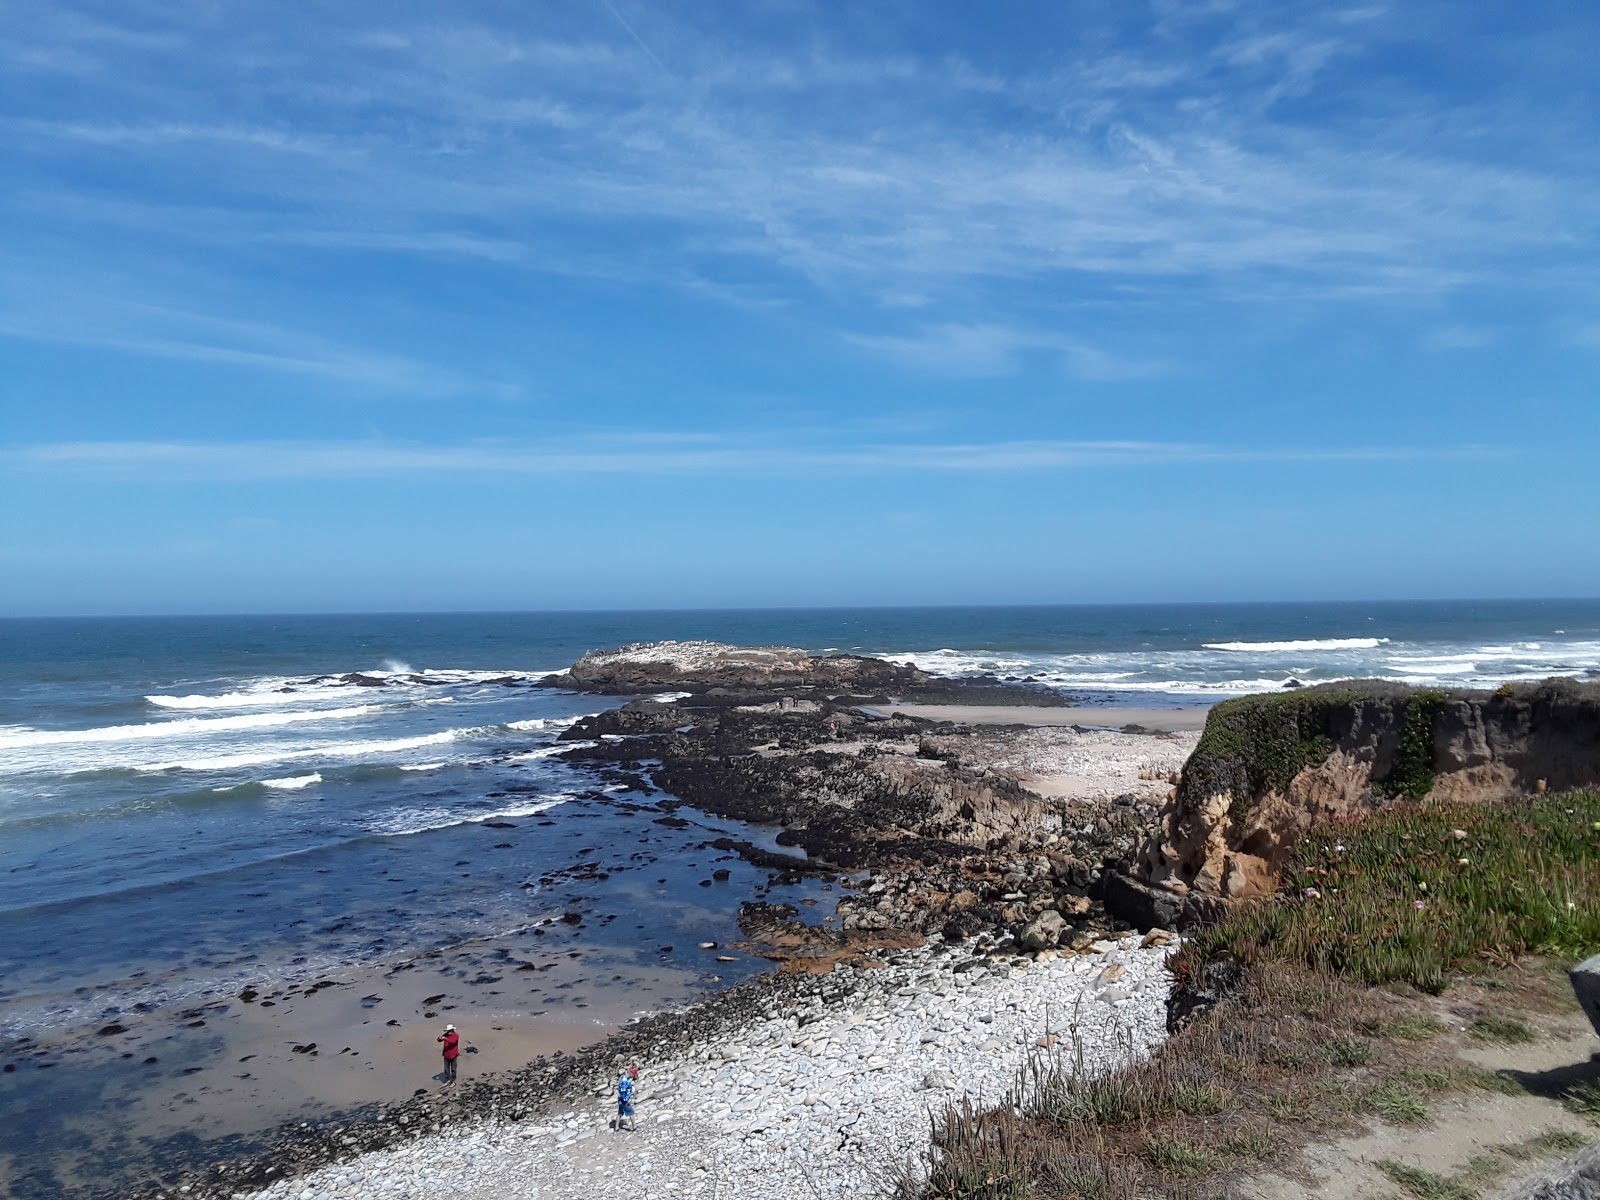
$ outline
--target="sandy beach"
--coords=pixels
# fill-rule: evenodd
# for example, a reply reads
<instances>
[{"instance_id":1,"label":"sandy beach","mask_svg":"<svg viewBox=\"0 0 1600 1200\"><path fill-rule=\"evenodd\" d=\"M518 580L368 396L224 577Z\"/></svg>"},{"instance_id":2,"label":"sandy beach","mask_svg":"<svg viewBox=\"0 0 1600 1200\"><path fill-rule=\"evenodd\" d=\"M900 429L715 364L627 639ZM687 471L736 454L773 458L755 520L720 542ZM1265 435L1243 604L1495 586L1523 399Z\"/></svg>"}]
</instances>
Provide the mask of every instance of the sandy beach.
<instances>
[{"instance_id":1,"label":"sandy beach","mask_svg":"<svg viewBox=\"0 0 1600 1200\"><path fill-rule=\"evenodd\" d=\"M1153 707L1074 706L1062 708L1022 706L896 704L874 709L886 713L898 713L934 721L946 721L970 725L1019 725L1043 727L1055 726L1115 729L1137 726L1150 732L1191 732L1203 729L1209 706Z\"/></svg>"}]
</instances>

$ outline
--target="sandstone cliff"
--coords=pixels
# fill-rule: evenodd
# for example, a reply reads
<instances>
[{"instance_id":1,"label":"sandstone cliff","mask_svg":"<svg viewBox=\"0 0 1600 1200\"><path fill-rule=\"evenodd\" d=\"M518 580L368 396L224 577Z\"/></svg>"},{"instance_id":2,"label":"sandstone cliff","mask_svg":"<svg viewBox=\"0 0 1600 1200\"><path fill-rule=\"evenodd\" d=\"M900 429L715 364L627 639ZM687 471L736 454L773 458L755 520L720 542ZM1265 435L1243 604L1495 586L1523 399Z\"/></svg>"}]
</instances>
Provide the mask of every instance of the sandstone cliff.
<instances>
[{"instance_id":1,"label":"sandstone cliff","mask_svg":"<svg viewBox=\"0 0 1600 1200\"><path fill-rule=\"evenodd\" d=\"M1495 692L1420 690L1371 680L1235 699L1217 705L1153 836L1142 846L1128 878L1121 879L1123 909L1145 908L1145 919L1201 915L1216 902L1264 895L1274 890L1276 874L1305 830L1403 799L1490 800L1512 794L1600 783L1600 686L1553 678L1537 685L1506 686Z\"/></svg>"}]
</instances>

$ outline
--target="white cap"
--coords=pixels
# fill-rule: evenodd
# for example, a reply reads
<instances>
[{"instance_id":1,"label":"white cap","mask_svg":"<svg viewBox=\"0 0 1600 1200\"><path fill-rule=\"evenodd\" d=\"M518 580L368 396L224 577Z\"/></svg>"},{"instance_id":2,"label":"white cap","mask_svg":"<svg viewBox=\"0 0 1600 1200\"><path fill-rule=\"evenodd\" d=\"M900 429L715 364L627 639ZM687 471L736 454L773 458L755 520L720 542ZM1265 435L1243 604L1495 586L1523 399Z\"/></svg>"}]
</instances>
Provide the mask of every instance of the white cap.
<instances>
[{"instance_id":1,"label":"white cap","mask_svg":"<svg viewBox=\"0 0 1600 1200\"><path fill-rule=\"evenodd\" d=\"M456 1027L452 1024L448 1024L444 1027L446 1032L454 1031Z\"/></svg>"}]
</instances>

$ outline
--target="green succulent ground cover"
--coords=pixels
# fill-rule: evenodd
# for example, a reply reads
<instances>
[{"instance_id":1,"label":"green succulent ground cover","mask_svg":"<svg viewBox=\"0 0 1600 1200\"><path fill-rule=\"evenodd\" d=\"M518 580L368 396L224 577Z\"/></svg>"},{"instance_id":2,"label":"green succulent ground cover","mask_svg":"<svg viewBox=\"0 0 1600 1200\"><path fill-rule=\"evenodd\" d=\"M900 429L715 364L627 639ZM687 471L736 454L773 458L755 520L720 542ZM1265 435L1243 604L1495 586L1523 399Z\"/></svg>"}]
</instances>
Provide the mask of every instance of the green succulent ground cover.
<instances>
[{"instance_id":1,"label":"green succulent ground cover","mask_svg":"<svg viewBox=\"0 0 1600 1200\"><path fill-rule=\"evenodd\" d=\"M1282 896L1271 902L1243 909L1193 938L1183 958L1199 963L1226 951L1247 964L1266 957L1302 962L1366 984L1405 982L1432 993L1441 990L1450 976L1532 952L1567 958L1588 954L1600 943L1600 792L1582 791L1488 804L1409 803L1307 836L1296 850Z\"/></svg>"}]
</instances>

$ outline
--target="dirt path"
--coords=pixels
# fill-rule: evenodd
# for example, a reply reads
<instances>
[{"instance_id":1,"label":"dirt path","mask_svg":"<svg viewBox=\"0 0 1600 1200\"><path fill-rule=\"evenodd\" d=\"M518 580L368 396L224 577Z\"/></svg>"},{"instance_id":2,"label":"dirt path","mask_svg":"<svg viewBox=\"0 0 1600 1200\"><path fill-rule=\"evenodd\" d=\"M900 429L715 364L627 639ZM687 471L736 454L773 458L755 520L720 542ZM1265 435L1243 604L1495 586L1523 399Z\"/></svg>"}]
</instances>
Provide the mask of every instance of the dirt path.
<instances>
[{"instance_id":1,"label":"dirt path","mask_svg":"<svg viewBox=\"0 0 1600 1200\"><path fill-rule=\"evenodd\" d=\"M1537 1040L1522 1045L1459 1040L1454 1058L1463 1067L1492 1072L1507 1081L1508 1094L1479 1090L1444 1095L1430 1104L1430 1119L1415 1127L1374 1121L1360 1134L1306 1147L1287 1171L1256 1174L1236 1182L1231 1194L1239 1200L1381 1200L1409 1196L1451 1200L1498 1196L1514 1181L1569 1155L1579 1146L1600 1140L1600 1117L1575 1112L1559 1098L1573 1084L1588 1081L1600 1087L1600 1041L1574 1003L1570 1012L1517 1015L1537 1032ZM1447 1023L1460 1018L1446 999L1439 1002L1439 1017Z\"/></svg>"}]
</instances>

